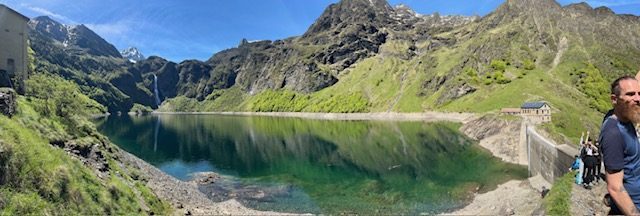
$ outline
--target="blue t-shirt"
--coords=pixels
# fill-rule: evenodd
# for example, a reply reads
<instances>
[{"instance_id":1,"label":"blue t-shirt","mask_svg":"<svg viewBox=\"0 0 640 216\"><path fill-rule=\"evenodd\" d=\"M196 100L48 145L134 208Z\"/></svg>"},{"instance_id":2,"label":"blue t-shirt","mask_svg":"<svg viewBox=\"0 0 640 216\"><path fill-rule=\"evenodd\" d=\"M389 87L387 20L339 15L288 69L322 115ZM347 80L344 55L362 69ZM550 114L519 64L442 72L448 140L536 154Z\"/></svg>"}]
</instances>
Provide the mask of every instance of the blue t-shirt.
<instances>
[{"instance_id":1,"label":"blue t-shirt","mask_svg":"<svg viewBox=\"0 0 640 216\"><path fill-rule=\"evenodd\" d=\"M624 186L637 208L640 208L640 151L638 138L632 122L624 123L619 122L616 116L609 116L603 124L600 135L600 140L603 159L606 171L623 171L624 173L623 182Z\"/></svg>"}]
</instances>

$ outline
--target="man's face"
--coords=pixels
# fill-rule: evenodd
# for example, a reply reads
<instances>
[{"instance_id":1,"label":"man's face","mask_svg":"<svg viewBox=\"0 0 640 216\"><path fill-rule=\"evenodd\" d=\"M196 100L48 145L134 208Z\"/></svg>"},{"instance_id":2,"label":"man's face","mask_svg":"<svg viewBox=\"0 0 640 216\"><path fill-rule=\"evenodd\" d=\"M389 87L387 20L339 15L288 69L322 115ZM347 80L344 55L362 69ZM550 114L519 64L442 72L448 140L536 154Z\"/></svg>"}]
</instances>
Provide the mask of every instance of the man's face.
<instances>
[{"instance_id":1,"label":"man's face","mask_svg":"<svg viewBox=\"0 0 640 216\"><path fill-rule=\"evenodd\" d=\"M628 120L634 123L640 123L640 85L637 80L623 80L619 82L620 86L620 95L612 97L615 109L619 111L620 117L622 117L622 120Z\"/></svg>"}]
</instances>

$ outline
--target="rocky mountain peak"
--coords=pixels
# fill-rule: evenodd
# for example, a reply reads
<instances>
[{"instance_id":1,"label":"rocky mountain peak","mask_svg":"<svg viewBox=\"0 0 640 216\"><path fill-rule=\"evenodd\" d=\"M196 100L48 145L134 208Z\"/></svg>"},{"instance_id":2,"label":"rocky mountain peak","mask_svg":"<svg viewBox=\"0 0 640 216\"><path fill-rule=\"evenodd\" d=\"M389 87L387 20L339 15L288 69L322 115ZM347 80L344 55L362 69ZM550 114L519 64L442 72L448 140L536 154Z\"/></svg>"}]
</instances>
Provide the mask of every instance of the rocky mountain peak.
<instances>
[{"instance_id":1,"label":"rocky mountain peak","mask_svg":"<svg viewBox=\"0 0 640 216\"><path fill-rule=\"evenodd\" d=\"M123 58L127 59L132 62L134 63L145 59L144 55L135 47L130 47L120 51L120 55L121 54Z\"/></svg>"},{"instance_id":2,"label":"rocky mountain peak","mask_svg":"<svg viewBox=\"0 0 640 216\"><path fill-rule=\"evenodd\" d=\"M60 42L62 42L66 40L68 33L67 27L64 25L54 20L47 16L40 16L30 20L29 23L30 28L44 35L54 39Z\"/></svg>"},{"instance_id":3,"label":"rocky mountain peak","mask_svg":"<svg viewBox=\"0 0 640 216\"><path fill-rule=\"evenodd\" d=\"M523 13L531 14L535 14L539 16L545 16L545 14L554 13L559 13L562 9L561 5L554 0L508 0L500 6L498 8L494 13L505 13L513 15Z\"/></svg>"},{"instance_id":4,"label":"rocky mountain peak","mask_svg":"<svg viewBox=\"0 0 640 216\"><path fill-rule=\"evenodd\" d=\"M385 0L343 0L341 1L330 5L302 37L305 38L327 31L337 31L349 25L355 25L359 24L370 25L378 25L381 23L388 23L394 10Z\"/></svg>"},{"instance_id":5,"label":"rocky mountain peak","mask_svg":"<svg viewBox=\"0 0 640 216\"><path fill-rule=\"evenodd\" d=\"M591 12L593 9L590 5L584 2L579 2L581 3L576 3L570 4L564 7L567 9L578 11L587 12Z\"/></svg>"},{"instance_id":6,"label":"rocky mountain peak","mask_svg":"<svg viewBox=\"0 0 640 216\"><path fill-rule=\"evenodd\" d=\"M407 6L403 4L399 4L394 7L395 13L396 11L396 16L404 19L408 19L417 17L421 16L414 11L414 10Z\"/></svg>"},{"instance_id":7,"label":"rocky mountain peak","mask_svg":"<svg viewBox=\"0 0 640 216\"><path fill-rule=\"evenodd\" d=\"M539 8L557 8L562 6L554 0L507 0L506 4L510 6L518 7Z\"/></svg>"},{"instance_id":8,"label":"rocky mountain peak","mask_svg":"<svg viewBox=\"0 0 640 216\"><path fill-rule=\"evenodd\" d=\"M34 37L39 37L43 39L48 38L59 42L67 49L93 55L114 57L121 58L120 54L115 47L106 41L90 29L84 25L65 25L46 16L41 16L33 19L29 22L29 26L32 32L37 33L32 35Z\"/></svg>"},{"instance_id":9,"label":"rocky mountain peak","mask_svg":"<svg viewBox=\"0 0 640 216\"><path fill-rule=\"evenodd\" d=\"M69 28L68 40L67 44L77 46L87 51L90 55L105 56L109 56L118 58L122 58L121 54L116 48L83 24Z\"/></svg>"},{"instance_id":10,"label":"rocky mountain peak","mask_svg":"<svg viewBox=\"0 0 640 216\"><path fill-rule=\"evenodd\" d=\"M337 4L341 4L344 6L352 8L355 7L365 7L372 8L379 11L389 11L394 9L388 4L389 3L385 0L343 0Z\"/></svg>"},{"instance_id":11,"label":"rocky mountain peak","mask_svg":"<svg viewBox=\"0 0 640 216\"><path fill-rule=\"evenodd\" d=\"M600 6L602 7L598 7L594 9L596 13L596 14L601 15L614 15L615 13L614 11L609 8L605 6Z\"/></svg>"}]
</instances>

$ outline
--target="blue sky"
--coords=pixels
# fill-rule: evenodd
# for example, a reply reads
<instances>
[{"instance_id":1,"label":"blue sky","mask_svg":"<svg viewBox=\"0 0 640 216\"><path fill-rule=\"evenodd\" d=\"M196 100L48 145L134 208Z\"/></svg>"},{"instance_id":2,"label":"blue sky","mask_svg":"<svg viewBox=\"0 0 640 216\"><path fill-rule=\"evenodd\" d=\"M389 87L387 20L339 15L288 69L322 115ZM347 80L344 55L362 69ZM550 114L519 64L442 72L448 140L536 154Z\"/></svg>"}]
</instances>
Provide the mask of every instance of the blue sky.
<instances>
[{"instance_id":1,"label":"blue sky","mask_svg":"<svg viewBox=\"0 0 640 216\"><path fill-rule=\"evenodd\" d=\"M78 1L62 0L0 0L0 2L29 17L47 15L65 24L85 24L115 46L120 50L130 46L138 47L145 56L156 55L178 62L188 59L206 60L214 53L237 45L243 37L249 40L280 39L303 34L328 5L339 0L166 0L143 1L139 0L82 0ZM435 12L445 15L454 14L483 16L493 10L505 0L388 0L391 5L404 4L409 6L419 13L428 14ZM594 7L601 6L608 6L618 13L640 14L640 0L598 0L587 2ZM574 0L558 0L563 5L582 1Z\"/></svg>"}]
</instances>

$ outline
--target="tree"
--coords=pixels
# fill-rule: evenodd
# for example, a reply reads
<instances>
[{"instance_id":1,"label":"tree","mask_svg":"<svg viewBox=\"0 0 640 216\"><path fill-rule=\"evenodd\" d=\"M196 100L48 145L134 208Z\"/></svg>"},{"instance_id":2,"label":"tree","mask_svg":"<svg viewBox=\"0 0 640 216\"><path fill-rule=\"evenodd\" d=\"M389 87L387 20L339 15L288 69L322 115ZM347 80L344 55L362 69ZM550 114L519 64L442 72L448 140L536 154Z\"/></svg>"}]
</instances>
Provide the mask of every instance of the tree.
<instances>
[{"instance_id":1,"label":"tree","mask_svg":"<svg viewBox=\"0 0 640 216\"><path fill-rule=\"evenodd\" d=\"M99 104L85 95L81 93L79 87L74 83L53 75L35 74L26 81L26 95L32 97L37 100L41 100L40 106L38 108L44 115L49 116L54 115L62 117L68 117L75 114L82 115L87 115L91 113L100 113L106 111L105 107Z\"/></svg>"}]
</instances>

